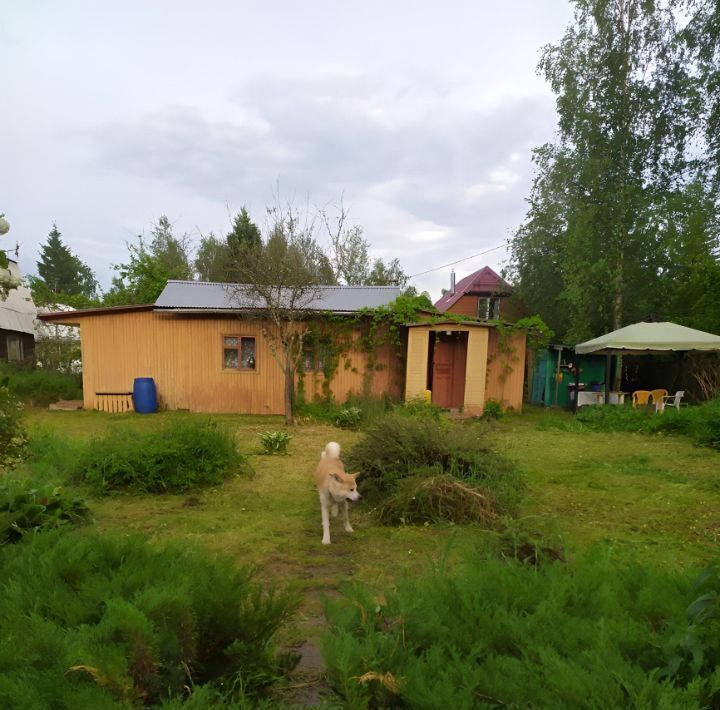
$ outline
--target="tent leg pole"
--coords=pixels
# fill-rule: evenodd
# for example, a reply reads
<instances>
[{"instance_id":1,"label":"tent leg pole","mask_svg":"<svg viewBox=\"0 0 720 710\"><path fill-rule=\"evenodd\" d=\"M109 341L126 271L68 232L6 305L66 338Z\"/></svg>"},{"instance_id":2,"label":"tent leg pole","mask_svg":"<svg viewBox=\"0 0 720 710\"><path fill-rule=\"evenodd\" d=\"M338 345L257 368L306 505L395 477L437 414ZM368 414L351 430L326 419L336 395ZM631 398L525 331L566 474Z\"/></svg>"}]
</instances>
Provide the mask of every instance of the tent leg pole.
<instances>
[{"instance_id":1,"label":"tent leg pole","mask_svg":"<svg viewBox=\"0 0 720 710\"><path fill-rule=\"evenodd\" d=\"M611 385L610 381L611 377L611 360L612 356L609 354L606 355L605 380L605 392L604 401L605 405L609 405L610 401L610 389Z\"/></svg>"}]
</instances>

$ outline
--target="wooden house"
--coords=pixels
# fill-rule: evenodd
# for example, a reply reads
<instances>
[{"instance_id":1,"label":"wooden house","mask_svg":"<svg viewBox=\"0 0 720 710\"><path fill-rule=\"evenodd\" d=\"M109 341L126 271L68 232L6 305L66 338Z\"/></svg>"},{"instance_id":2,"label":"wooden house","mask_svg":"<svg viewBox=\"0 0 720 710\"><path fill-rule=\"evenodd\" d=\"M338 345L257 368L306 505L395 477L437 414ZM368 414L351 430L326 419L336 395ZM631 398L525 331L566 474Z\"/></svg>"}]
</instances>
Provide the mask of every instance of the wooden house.
<instances>
[{"instance_id":1,"label":"wooden house","mask_svg":"<svg viewBox=\"0 0 720 710\"><path fill-rule=\"evenodd\" d=\"M155 304L103 308L39 315L44 322L80 326L83 373L84 408L127 410L134 379L140 377L154 378L161 404L171 410L264 414L281 414L284 410L284 373L273 355L263 332L265 324L258 307L247 298L244 303L233 285L190 281L170 281ZM352 393L380 396L386 393L397 398L402 397L402 378L398 378L398 347L387 344L374 353L372 377L366 377L368 355L359 348L347 354L325 387L322 354L309 350L304 354L302 378L306 397L330 393L337 401L343 401ZM322 286L314 303L308 307L309 320L322 320L328 313L352 315L364 308L374 308L391 302L401 293L396 287L360 287ZM350 328L350 339L360 339L361 328Z\"/></svg>"},{"instance_id":2,"label":"wooden house","mask_svg":"<svg viewBox=\"0 0 720 710\"><path fill-rule=\"evenodd\" d=\"M127 409L134 378L153 377L162 405L177 410L263 414L281 414L284 410L284 375L264 335L263 309L238 297L238 286L201 282L170 281L155 304L41 314L43 322L80 326L83 371L84 407L115 411ZM326 332L342 331L348 344L335 367L329 369L320 343L309 340L296 381L307 400L326 395L342 403L352 393L378 397L387 395L396 400L424 396L426 389L436 390L433 399L441 406L465 411L469 414L481 413L486 399L497 399L509 407L520 409L522 398L522 378L517 389L515 370L524 371L524 335L521 352L505 352L492 323L409 323L397 340L388 340L369 353L360 345L364 331L361 310L390 304L401 293L396 287L323 286L307 311L308 326L322 325ZM343 329L342 316L351 318ZM519 345L519 336L512 335L514 345Z\"/></svg>"}]
</instances>

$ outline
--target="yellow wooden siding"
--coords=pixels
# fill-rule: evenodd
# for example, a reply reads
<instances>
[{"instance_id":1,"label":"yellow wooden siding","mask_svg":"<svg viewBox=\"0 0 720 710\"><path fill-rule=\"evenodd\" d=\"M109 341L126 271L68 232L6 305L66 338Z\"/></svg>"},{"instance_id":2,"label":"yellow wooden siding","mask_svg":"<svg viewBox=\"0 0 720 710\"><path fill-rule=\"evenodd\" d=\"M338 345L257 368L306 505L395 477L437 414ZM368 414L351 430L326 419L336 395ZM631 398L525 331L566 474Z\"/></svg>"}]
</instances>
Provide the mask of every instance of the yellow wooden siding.
<instances>
[{"instance_id":1,"label":"yellow wooden siding","mask_svg":"<svg viewBox=\"0 0 720 710\"><path fill-rule=\"evenodd\" d=\"M481 414L484 408L487 373L488 328L473 328L468 331L468 339L466 373L464 401L464 410L466 414L471 415Z\"/></svg>"},{"instance_id":2,"label":"yellow wooden siding","mask_svg":"<svg viewBox=\"0 0 720 710\"><path fill-rule=\"evenodd\" d=\"M427 386L429 339L429 326L427 327L414 327L408 329L407 359L405 391L405 401L409 401L415 398L423 396Z\"/></svg>"},{"instance_id":3,"label":"yellow wooden siding","mask_svg":"<svg viewBox=\"0 0 720 710\"><path fill-rule=\"evenodd\" d=\"M386 394L394 399L402 397L403 371L404 364L398 356L400 348L386 343L375 350L375 362L373 372L365 379L368 360L368 354L359 350L341 356L336 372L330 383L330 390L334 400L343 401L351 394L362 395L367 394L372 397L381 397ZM307 372L303 374L305 395L307 401L317 398L322 398L325 394L323 385L325 379L322 372Z\"/></svg>"},{"instance_id":4,"label":"yellow wooden siding","mask_svg":"<svg viewBox=\"0 0 720 710\"><path fill-rule=\"evenodd\" d=\"M192 411L280 414L284 411L283 389L284 375L262 335L260 322L243 321L235 317L179 316L148 311L89 316L80 319L83 368L84 406L89 409L95 407L95 393L131 391L135 377L153 377L161 404L172 410L185 409ZM223 370L223 336L255 336L257 370L249 371ZM394 348L389 346L378 351L378 360L385 368L374 373L372 391L376 393L398 391ZM342 402L350 391L361 392L364 354L352 354L358 373L340 368L331 385L336 398Z\"/></svg>"},{"instance_id":5,"label":"yellow wooden siding","mask_svg":"<svg viewBox=\"0 0 720 710\"><path fill-rule=\"evenodd\" d=\"M526 338L525 333L515 333L508 336L508 348L500 349L500 339L497 329L491 329L488 346L488 357L486 399L492 399L501 402L504 407L522 411L525 374Z\"/></svg>"}]
</instances>

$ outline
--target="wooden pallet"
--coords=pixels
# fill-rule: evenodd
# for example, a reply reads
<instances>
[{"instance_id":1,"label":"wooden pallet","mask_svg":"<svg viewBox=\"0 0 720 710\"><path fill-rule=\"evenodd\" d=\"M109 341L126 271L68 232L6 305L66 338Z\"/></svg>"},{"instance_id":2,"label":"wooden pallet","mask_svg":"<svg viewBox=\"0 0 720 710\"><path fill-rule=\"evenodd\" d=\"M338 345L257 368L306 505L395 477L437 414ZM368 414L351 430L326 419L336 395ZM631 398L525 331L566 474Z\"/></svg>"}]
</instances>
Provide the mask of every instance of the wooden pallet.
<instances>
[{"instance_id":1,"label":"wooden pallet","mask_svg":"<svg viewBox=\"0 0 720 710\"><path fill-rule=\"evenodd\" d=\"M132 392L96 392L94 400L94 409L101 411L112 413L124 413L134 411Z\"/></svg>"}]
</instances>

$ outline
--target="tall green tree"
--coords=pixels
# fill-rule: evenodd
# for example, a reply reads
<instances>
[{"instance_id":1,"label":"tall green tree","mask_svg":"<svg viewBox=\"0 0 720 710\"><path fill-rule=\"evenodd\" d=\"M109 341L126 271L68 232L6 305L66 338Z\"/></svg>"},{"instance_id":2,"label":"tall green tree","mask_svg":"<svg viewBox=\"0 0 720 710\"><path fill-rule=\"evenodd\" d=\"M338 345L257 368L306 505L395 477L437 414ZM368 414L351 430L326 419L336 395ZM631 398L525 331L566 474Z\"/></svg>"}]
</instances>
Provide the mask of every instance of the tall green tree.
<instances>
[{"instance_id":1,"label":"tall green tree","mask_svg":"<svg viewBox=\"0 0 720 710\"><path fill-rule=\"evenodd\" d=\"M238 214L234 218L231 231L226 236L226 241L231 253L236 254L240 250L244 248L260 247L262 241L261 232L258 226L252 221L246 208L243 206Z\"/></svg>"},{"instance_id":2,"label":"tall green tree","mask_svg":"<svg viewBox=\"0 0 720 710\"><path fill-rule=\"evenodd\" d=\"M172 225L166 215L162 215L153 226L151 230L151 239L148 243L140 235L136 244L128 244L129 257L128 262L112 266L118 275L113 279L113 285L104 298L105 305L118 305L154 303L169 279L188 280L193 278L193 270L191 266L190 243L187 235L176 237Z\"/></svg>"},{"instance_id":3,"label":"tall green tree","mask_svg":"<svg viewBox=\"0 0 720 710\"><path fill-rule=\"evenodd\" d=\"M684 17L673 0L574 0L574 20L559 43L544 48L539 68L557 96L558 141L535 150L536 174L531 192L527 217L512 239L512 263L520 297L568 342L576 342L646 317L671 310L662 277L677 268L677 254L699 248L705 256L695 262L707 264L717 240L717 231L700 239L687 230L700 219L707 228L716 229L711 221L698 216L712 199L711 188L699 178L704 166L695 149L706 104L698 80L697 61L678 27Z\"/></svg>"},{"instance_id":4,"label":"tall green tree","mask_svg":"<svg viewBox=\"0 0 720 710\"><path fill-rule=\"evenodd\" d=\"M255 312L262 322L262 332L268 348L284 376L284 403L286 424L294 424L293 407L295 373L298 360L302 353L304 340L308 330L306 318L321 292L321 284L335 284L330 261L316 240L314 219L296 209L292 203L276 205L268 210L271 226L267 239L259 244L244 243L234 256L232 274L237 285L232 287L231 296L239 307L246 308L247 301L260 305Z\"/></svg>"},{"instance_id":5,"label":"tall green tree","mask_svg":"<svg viewBox=\"0 0 720 710\"><path fill-rule=\"evenodd\" d=\"M64 242L56 224L54 222L48 238L41 248L40 255L37 265L38 276L32 276L28 279L35 304L66 303L80 307L95 302L98 294L98 284L94 274L90 267L74 254Z\"/></svg>"},{"instance_id":6,"label":"tall green tree","mask_svg":"<svg viewBox=\"0 0 720 710\"><path fill-rule=\"evenodd\" d=\"M194 267L200 281L214 282L229 282L232 263L232 253L226 241L218 238L211 233L206 236L202 236L197 251L194 263Z\"/></svg>"}]
</instances>

